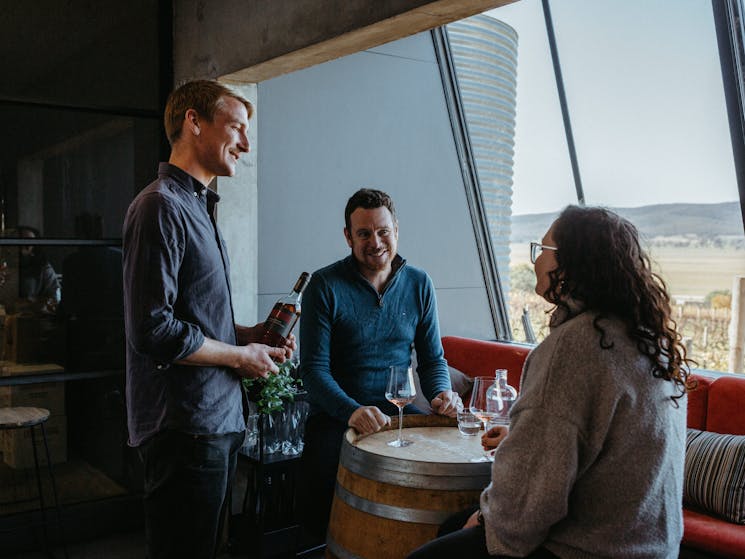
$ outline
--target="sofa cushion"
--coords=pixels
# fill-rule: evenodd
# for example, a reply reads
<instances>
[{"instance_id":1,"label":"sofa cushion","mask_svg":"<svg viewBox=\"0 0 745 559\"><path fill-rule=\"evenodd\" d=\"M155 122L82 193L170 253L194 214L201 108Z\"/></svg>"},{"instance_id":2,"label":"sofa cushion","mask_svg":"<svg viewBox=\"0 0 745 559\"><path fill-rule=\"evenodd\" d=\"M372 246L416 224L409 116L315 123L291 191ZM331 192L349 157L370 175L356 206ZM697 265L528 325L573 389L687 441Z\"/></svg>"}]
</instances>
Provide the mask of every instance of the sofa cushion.
<instances>
[{"instance_id":1,"label":"sofa cushion","mask_svg":"<svg viewBox=\"0 0 745 559\"><path fill-rule=\"evenodd\" d=\"M745 559L745 527L715 518L705 512L684 508L683 513L685 530L682 542L684 546L712 553L722 557Z\"/></svg>"},{"instance_id":2,"label":"sofa cushion","mask_svg":"<svg viewBox=\"0 0 745 559\"><path fill-rule=\"evenodd\" d=\"M698 430L689 428L687 436L684 481L684 502L701 508L708 512L722 517L734 523L745 524L745 436L727 435Z\"/></svg>"},{"instance_id":3,"label":"sofa cushion","mask_svg":"<svg viewBox=\"0 0 745 559\"><path fill-rule=\"evenodd\" d=\"M456 392L463 398L470 393L471 388L474 380L452 366L448 366L452 390ZM413 376L415 384L416 396L413 405L426 414L432 413L432 409L429 401L422 392L420 379L416 369L416 358L414 354L412 358L412 364ZM467 400L464 404L467 405Z\"/></svg>"}]
</instances>

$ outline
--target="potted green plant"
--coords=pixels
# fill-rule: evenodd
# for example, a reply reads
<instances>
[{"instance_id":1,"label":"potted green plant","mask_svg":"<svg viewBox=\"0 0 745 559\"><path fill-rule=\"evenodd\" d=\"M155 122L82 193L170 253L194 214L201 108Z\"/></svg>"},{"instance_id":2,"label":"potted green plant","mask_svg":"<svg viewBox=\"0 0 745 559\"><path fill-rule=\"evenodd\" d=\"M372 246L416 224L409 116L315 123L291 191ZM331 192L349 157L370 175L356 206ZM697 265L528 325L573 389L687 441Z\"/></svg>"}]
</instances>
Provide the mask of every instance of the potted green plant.
<instances>
[{"instance_id":1,"label":"potted green plant","mask_svg":"<svg viewBox=\"0 0 745 559\"><path fill-rule=\"evenodd\" d=\"M247 391L248 399L256 404L256 410L259 414L253 422L254 428L258 427L259 432L254 433L253 444L258 444L263 450L263 454L271 454L283 451L284 446L289 450L293 446L290 439L296 439L298 433L302 433L304 426L304 419L307 415L307 408L303 417L303 425L299 425L297 420L293 421L303 409L293 405L296 396L300 391L302 381L295 377L296 363L288 360L279 365L279 372L265 378L243 379L243 384Z\"/></svg>"},{"instance_id":2,"label":"potted green plant","mask_svg":"<svg viewBox=\"0 0 745 559\"><path fill-rule=\"evenodd\" d=\"M279 365L279 373L271 374L266 378L260 377L252 379L244 378L243 383L247 391L249 399L257 404L258 412L262 414L268 414L281 410L285 401L293 401L302 386L302 381L294 376L297 364L290 360L286 361Z\"/></svg>"}]
</instances>

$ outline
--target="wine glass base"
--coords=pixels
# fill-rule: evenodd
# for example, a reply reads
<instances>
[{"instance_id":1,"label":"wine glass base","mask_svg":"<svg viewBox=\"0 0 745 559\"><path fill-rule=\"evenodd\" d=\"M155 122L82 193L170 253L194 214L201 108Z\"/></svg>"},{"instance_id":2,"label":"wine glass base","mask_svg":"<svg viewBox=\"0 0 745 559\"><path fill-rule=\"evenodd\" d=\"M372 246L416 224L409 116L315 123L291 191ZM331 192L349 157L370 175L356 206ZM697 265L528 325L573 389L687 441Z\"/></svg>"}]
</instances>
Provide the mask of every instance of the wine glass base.
<instances>
[{"instance_id":1,"label":"wine glass base","mask_svg":"<svg viewBox=\"0 0 745 559\"><path fill-rule=\"evenodd\" d=\"M388 446L397 447L404 447L413 444L413 442L412 441L396 439L387 443Z\"/></svg>"}]
</instances>

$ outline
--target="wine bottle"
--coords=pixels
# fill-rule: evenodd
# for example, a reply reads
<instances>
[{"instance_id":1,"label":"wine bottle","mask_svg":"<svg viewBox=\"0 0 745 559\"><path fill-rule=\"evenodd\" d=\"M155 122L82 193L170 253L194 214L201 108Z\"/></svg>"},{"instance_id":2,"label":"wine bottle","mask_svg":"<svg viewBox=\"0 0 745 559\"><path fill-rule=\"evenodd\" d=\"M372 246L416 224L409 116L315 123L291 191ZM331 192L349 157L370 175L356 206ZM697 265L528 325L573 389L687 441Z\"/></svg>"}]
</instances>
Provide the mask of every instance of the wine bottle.
<instances>
[{"instance_id":1,"label":"wine bottle","mask_svg":"<svg viewBox=\"0 0 745 559\"><path fill-rule=\"evenodd\" d=\"M268 316L264 324L265 331L259 342L274 347L281 347L285 345L286 341L293 329L301 313L301 302L302 294L309 281L311 274L303 272L298 279L290 293L277 301Z\"/></svg>"},{"instance_id":2,"label":"wine bottle","mask_svg":"<svg viewBox=\"0 0 745 559\"><path fill-rule=\"evenodd\" d=\"M508 373L506 369L497 369L495 372L495 381L489 388L486 393L487 405L488 411L492 413L488 421L492 424L509 425L509 412L513 404L517 397L517 391L507 383L507 375Z\"/></svg>"}]
</instances>

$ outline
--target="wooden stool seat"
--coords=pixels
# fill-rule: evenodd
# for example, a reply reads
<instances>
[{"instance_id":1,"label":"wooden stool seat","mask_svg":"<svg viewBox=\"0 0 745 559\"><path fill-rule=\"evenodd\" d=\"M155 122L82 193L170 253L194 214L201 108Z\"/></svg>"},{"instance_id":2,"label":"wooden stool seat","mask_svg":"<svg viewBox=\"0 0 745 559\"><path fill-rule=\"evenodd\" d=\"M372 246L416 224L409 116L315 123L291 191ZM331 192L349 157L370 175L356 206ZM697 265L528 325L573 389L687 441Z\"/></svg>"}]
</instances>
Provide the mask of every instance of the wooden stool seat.
<instances>
[{"instance_id":1,"label":"wooden stool seat","mask_svg":"<svg viewBox=\"0 0 745 559\"><path fill-rule=\"evenodd\" d=\"M35 428L38 427L41 431L44 453L51 483L53 499L64 557L69 559L64 536L64 531L51 458L44 425L50 416L50 411L44 408L30 407L0 407L0 430L8 430L25 428L29 429L31 438L30 442L32 447L34 460L34 469L36 478L41 517L41 525L43 530L44 550L49 556L54 557L51 547L47 530L48 523L41 478L40 463L37 451Z\"/></svg>"},{"instance_id":2,"label":"wooden stool seat","mask_svg":"<svg viewBox=\"0 0 745 559\"><path fill-rule=\"evenodd\" d=\"M20 428L31 427L38 425L48 420L50 416L50 411L44 408L28 407L0 407L0 430L16 429Z\"/></svg>"}]
</instances>

